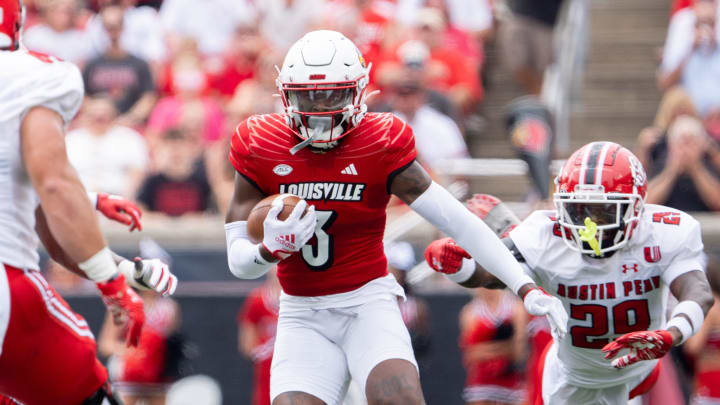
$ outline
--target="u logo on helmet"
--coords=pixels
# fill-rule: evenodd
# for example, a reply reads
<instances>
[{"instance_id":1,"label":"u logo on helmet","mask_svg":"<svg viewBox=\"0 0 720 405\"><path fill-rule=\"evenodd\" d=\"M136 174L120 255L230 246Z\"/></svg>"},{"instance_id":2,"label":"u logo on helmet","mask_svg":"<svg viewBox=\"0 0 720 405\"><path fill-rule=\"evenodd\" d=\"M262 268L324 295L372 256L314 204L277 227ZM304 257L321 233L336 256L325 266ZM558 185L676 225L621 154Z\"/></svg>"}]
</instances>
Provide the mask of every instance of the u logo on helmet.
<instances>
[{"instance_id":1,"label":"u logo on helmet","mask_svg":"<svg viewBox=\"0 0 720 405\"><path fill-rule=\"evenodd\" d=\"M640 186L644 185L647 180L646 174L644 169L640 161L633 155L629 155L628 157L633 173L633 179L636 186Z\"/></svg>"}]
</instances>

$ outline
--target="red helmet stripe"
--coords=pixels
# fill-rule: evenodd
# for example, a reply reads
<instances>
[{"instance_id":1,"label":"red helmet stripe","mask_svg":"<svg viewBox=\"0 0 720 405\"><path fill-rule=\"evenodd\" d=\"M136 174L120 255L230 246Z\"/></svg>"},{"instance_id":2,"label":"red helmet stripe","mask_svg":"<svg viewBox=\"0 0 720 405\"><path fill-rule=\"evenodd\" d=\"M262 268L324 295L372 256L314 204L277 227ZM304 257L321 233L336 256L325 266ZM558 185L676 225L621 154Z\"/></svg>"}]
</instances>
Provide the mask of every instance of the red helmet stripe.
<instances>
[{"instance_id":1,"label":"red helmet stripe","mask_svg":"<svg viewBox=\"0 0 720 405\"><path fill-rule=\"evenodd\" d=\"M585 170L585 174L583 184L595 184L596 176L596 170L600 156L601 152L606 144L605 142L595 142L590 145ZM601 162L601 166L605 163Z\"/></svg>"}]
</instances>

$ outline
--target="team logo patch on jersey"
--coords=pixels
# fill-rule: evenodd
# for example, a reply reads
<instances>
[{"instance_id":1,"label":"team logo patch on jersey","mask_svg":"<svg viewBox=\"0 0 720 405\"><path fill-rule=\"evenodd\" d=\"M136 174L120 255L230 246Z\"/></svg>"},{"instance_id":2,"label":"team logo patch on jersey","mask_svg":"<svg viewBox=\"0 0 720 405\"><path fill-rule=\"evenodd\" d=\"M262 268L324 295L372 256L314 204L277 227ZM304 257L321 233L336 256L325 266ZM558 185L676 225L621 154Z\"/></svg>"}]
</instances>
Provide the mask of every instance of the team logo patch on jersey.
<instances>
[{"instance_id":1,"label":"team logo patch on jersey","mask_svg":"<svg viewBox=\"0 0 720 405\"><path fill-rule=\"evenodd\" d=\"M292 167L286 164L279 164L273 168L273 171L276 175L281 176L285 176L289 174L293 171Z\"/></svg>"},{"instance_id":2,"label":"team logo patch on jersey","mask_svg":"<svg viewBox=\"0 0 720 405\"><path fill-rule=\"evenodd\" d=\"M348 201L357 202L362 201L366 185L362 183L317 182L307 182L303 183L279 184L279 194L290 193L308 201Z\"/></svg>"}]
</instances>

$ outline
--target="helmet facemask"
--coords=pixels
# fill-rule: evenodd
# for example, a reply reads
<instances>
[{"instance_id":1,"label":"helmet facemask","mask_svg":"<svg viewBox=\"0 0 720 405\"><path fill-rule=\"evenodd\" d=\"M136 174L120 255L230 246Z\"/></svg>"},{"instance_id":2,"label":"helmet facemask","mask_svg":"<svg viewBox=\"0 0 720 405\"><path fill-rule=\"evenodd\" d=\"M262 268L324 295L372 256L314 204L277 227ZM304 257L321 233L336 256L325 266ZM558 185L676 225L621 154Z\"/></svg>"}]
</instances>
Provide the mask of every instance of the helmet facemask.
<instances>
[{"instance_id":1,"label":"helmet facemask","mask_svg":"<svg viewBox=\"0 0 720 405\"><path fill-rule=\"evenodd\" d=\"M628 242L640 218L643 206L643 199L637 194L605 193L603 186L591 185L577 185L575 192L569 193L557 192L554 196L554 201L558 215L558 222L565 241L570 248L593 257L605 257L607 253L615 251L625 246Z\"/></svg>"},{"instance_id":2,"label":"helmet facemask","mask_svg":"<svg viewBox=\"0 0 720 405\"><path fill-rule=\"evenodd\" d=\"M347 82L343 83L287 84L282 85L283 96L286 102L286 112L292 125L303 141L292 149L296 152L306 146L321 149L329 149L337 145L340 138L347 134L354 117L362 112L356 105L358 87L357 82Z\"/></svg>"},{"instance_id":3,"label":"helmet facemask","mask_svg":"<svg viewBox=\"0 0 720 405\"><path fill-rule=\"evenodd\" d=\"M372 93L367 93L367 88L371 66L367 65L359 49L347 38L339 32L326 30L310 31L290 47L282 65L278 70L277 86L284 105L286 124L302 140L289 151L294 154L309 145L315 152L329 150L358 126L367 112L366 100Z\"/></svg>"}]
</instances>

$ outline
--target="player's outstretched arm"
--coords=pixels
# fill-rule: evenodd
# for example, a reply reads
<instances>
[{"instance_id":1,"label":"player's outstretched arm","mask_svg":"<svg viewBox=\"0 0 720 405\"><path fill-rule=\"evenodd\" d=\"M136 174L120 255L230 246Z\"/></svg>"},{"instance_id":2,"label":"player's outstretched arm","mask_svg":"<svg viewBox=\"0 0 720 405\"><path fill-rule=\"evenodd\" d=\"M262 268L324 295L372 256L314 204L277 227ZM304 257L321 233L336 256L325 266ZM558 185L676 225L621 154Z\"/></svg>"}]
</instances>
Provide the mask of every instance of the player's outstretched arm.
<instances>
[{"instance_id":1,"label":"player's outstretched arm","mask_svg":"<svg viewBox=\"0 0 720 405\"><path fill-rule=\"evenodd\" d=\"M450 237L430 242L425 251L425 258L428 265L436 271L447 274L449 278L464 278L463 273L472 273L468 279L458 284L468 288L476 288L501 289L506 287L500 280L477 264L463 248L459 247ZM523 263L525 259L508 236L510 231L520 224L519 218L503 204L501 200L489 194L475 194L467 203L468 208L488 225L498 235L517 261Z\"/></svg>"},{"instance_id":2,"label":"player's outstretched arm","mask_svg":"<svg viewBox=\"0 0 720 405\"><path fill-rule=\"evenodd\" d=\"M605 359L614 359L622 349L629 349L630 353L612 361L613 366L617 368L623 368L642 360L651 360L660 358L667 354L672 346L680 345L700 330L707 314L714 302L711 288L705 273L700 270L693 270L683 274L674 279L670 285L671 292L679 301L672 314L664 330L630 332L620 337L607 345L602 349L606 354Z\"/></svg>"},{"instance_id":3,"label":"player's outstretched arm","mask_svg":"<svg viewBox=\"0 0 720 405\"><path fill-rule=\"evenodd\" d=\"M40 206L44 212L47 223L47 234L53 236L69 261L76 263L79 270L90 279L96 282L105 303L113 314L118 324L128 323L128 344L136 346L145 320L142 301L128 286L123 275L118 273L117 266L101 234L93 208L75 171L68 160L65 145L63 120L59 114L45 107L35 107L27 111L20 128L22 158L31 181L40 199Z\"/></svg>"},{"instance_id":4,"label":"player's outstretched arm","mask_svg":"<svg viewBox=\"0 0 720 405\"><path fill-rule=\"evenodd\" d=\"M434 270L445 274L449 279L453 280L457 278L462 279L466 277L462 273L471 274L465 281L458 282L459 285L468 288L506 289L505 284L492 274L477 264L466 251L456 244L452 238L444 238L433 241L426 247L425 254L425 259L428 265ZM503 238L503 242L507 245L509 240Z\"/></svg>"},{"instance_id":5,"label":"player's outstretched arm","mask_svg":"<svg viewBox=\"0 0 720 405\"><path fill-rule=\"evenodd\" d=\"M532 279L526 275L520 265L501 241L483 221L472 213L442 187L431 180L428 174L419 163L415 162L393 178L390 187L391 192L402 200L436 227L454 239L456 243L471 255L473 259L523 299L526 308L531 314L539 316L547 315L554 333L560 337L564 336L567 330L567 314L559 300L546 294L536 286ZM474 273L474 268L453 281L460 283L467 281Z\"/></svg>"}]
</instances>

